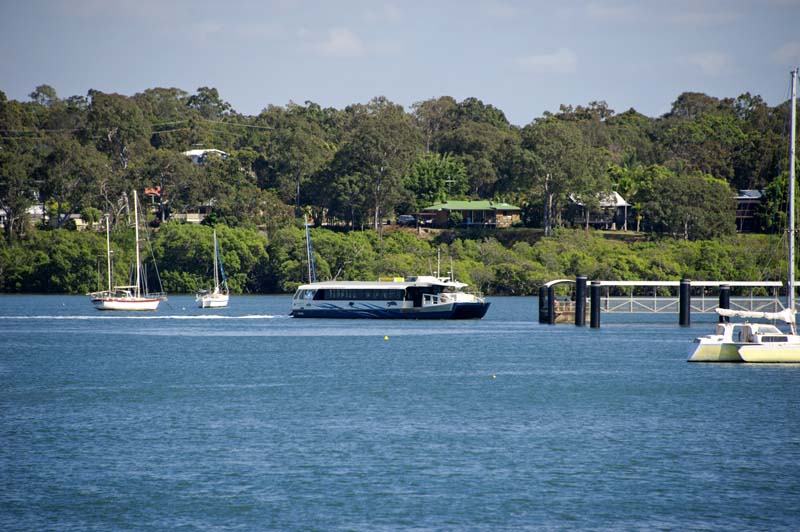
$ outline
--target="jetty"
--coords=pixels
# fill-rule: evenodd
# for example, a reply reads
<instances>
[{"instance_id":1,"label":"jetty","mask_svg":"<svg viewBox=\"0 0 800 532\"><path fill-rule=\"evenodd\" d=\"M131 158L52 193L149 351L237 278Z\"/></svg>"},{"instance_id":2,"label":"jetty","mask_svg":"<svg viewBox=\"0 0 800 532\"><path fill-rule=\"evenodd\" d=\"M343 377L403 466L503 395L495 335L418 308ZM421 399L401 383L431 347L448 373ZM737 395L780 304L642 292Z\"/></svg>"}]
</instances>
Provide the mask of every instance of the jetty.
<instances>
[{"instance_id":1,"label":"jetty","mask_svg":"<svg viewBox=\"0 0 800 532\"><path fill-rule=\"evenodd\" d=\"M591 328L600 328L600 313L631 314L655 314L672 313L677 315L679 326L690 326L692 313L707 314L715 313L716 307L747 311L778 312L786 308L779 292L784 283L777 281L696 281L685 279L678 281L613 281L593 280L590 284L585 276L578 276L574 279L560 279L549 281L539 288L539 322L545 324L573 323L577 326L585 326L588 320ZM737 295L731 295L732 288Z\"/></svg>"}]
</instances>

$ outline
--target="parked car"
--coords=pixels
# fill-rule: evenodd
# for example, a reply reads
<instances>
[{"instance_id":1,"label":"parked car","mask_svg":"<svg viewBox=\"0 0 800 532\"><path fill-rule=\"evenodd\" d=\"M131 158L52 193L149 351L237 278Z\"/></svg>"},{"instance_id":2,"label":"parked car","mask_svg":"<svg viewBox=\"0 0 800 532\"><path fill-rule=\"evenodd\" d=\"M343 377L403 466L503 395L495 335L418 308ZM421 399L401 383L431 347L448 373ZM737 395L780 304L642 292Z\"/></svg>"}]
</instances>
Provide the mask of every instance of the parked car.
<instances>
[{"instance_id":1,"label":"parked car","mask_svg":"<svg viewBox=\"0 0 800 532\"><path fill-rule=\"evenodd\" d=\"M396 221L397 225L406 226L411 226L415 225L416 221L415 217L412 215L398 215Z\"/></svg>"}]
</instances>

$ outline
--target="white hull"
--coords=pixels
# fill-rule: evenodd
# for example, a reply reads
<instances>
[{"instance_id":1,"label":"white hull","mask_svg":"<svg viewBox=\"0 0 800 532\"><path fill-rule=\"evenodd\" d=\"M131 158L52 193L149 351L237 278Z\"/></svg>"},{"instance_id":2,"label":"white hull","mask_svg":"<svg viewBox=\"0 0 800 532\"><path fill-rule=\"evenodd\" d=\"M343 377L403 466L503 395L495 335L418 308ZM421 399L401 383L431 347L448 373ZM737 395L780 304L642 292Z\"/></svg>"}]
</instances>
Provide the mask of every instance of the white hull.
<instances>
[{"instance_id":1,"label":"white hull","mask_svg":"<svg viewBox=\"0 0 800 532\"><path fill-rule=\"evenodd\" d=\"M133 191L134 203L135 250L136 254L135 271L135 284L123 286L112 286L112 270L109 221L106 215L107 264L108 272L108 289L104 291L94 292L87 294L91 299L92 304L99 310L122 311L156 311L161 300L167 298L163 292L153 293L147 293L141 289L140 275L141 271L141 263L139 249L139 229L138 202L136 192Z\"/></svg>"},{"instance_id":2,"label":"white hull","mask_svg":"<svg viewBox=\"0 0 800 532\"><path fill-rule=\"evenodd\" d=\"M198 296L197 298L198 308L224 308L228 306L229 302L229 296L226 294L208 294L210 295Z\"/></svg>"},{"instance_id":3,"label":"white hull","mask_svg":"<svg viewBox=\"0 0 800 532\"><path fill-rule=\"evenodd\" d=\"M753 345L743 346L739 348L739 354L743 362L752 363L800 363L800 345L794 344L789 344L785 345Z\"/></svg>"},{"instance_id":4,"label":"white hull","mask_svg":"<svg viewBox=\"0 0 800 532\"><path fill-rule=\"evenodd\" d=\"M689 362L733 363L800 363L800 336L795 334L782 332L773 325L748 323L727 323L717 325L717 334L709 335L696 339L694 348L689 358Z\"/></svg>"},{"instance_id":5,"label":"white hull","mask_svg":"<svg viewBox=\"0 0 800 532\"><path fill-rule=\"evenodd\" d=\"M156 298L138 298L133 297L129 298L103 298L91 300L98 310L129 311L156 311L161 300Z\"/></svg>"}]
</instances>

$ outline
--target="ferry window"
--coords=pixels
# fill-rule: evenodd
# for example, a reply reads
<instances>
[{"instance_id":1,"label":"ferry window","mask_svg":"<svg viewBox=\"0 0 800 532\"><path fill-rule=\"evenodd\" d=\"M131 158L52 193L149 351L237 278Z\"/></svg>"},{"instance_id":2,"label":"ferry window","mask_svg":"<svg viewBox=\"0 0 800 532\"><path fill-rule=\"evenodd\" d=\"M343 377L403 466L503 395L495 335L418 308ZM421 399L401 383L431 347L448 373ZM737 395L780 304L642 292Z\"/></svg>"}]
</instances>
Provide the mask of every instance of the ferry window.
<instances>
[{"instance_id":1,"label":"ferry window","mask_svg":"<svg viewBox=\"0 0 800 532\"><path fill-rule=\"evenodd\" d=\"M338 300L403 300L404 292L402 289L326 289L325 299Z\"/></svg>"}]
</instances>

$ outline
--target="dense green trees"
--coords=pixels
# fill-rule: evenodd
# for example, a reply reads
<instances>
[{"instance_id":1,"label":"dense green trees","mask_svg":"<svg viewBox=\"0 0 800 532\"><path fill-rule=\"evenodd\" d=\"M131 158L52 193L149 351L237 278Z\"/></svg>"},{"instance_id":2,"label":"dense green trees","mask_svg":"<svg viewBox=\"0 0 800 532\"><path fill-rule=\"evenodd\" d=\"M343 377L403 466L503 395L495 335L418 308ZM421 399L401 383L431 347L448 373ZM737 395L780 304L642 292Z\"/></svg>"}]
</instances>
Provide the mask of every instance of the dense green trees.
<instances>
[{"instance_id":1,"label":"dense green trees","mask_svg":"<svg viewBox=\"0 0 800 532\"><path fill-rule=\"evenodd\" d=\"M412 230L386 231L381 239L374 231L335 232L325 229L311 229L317 273L319 279L368 280L384 276L405 276L435 273L438 265L443 276L452 271L456 278L488 294L531 295L547 280L585 275L592 279L629 280L725 279L729 280L780 279L785 271L785 253L781 235L741 235L712 240L694 241L667 239L629 243L605 238L598 233L579 229L557 229L553 237L542 237L541 232L528 229L508 246L493 238L467 238L470 234L449 234L433 240L420 239ZM36 231L27 240L0 245L0 292L21 292L83 293L105 287L105 240L100 232ZM307 280L307 262L303 229L290 225L272 232L269 238L256 230L216 225L229 284L234 293L288 293ZM212 276L212 228L201 225L169 223L150 236L165 291L172 293L191 293L208 285ZM132 257L133 233L129 227L118 227L112 234L115 280L127 280ZM148 266L150 287L156 287L152 263Z\"/></svg>"},{"instance_id":2,"label":"dense green trees","mask_svg":"<svg viewBox=\"0 0 800 532\"><path fill-rule=\"evenodd\" d=\"M83 237L34 232L29 207L43 204L53 229L70 226L70 218L78 215L90 223L108 212L116 236L127 230L131 190L159 187L162 193L145 201L153 226L161 225L153 239L168 265L164 275L173 290L188 290L201 281L204 271L180 259L166 235L188 238L187 244L208 245L207 228L174 229L168 215L188 211L211 211L205 224L223 226L251 243L260 234L263 256L249 245L235 246L233 285L240 291L282 291L302 279L304 254L294 221L309 213L317 226L328 224L348 229L381 228L384 220L449 198L503 200L522 206L524 225L543 229L546 235L566 234L559 228L587 226L588 216L607 192L617 189L632 205L636 230L690 241L729 238L735 229L733 195L740 188L767 189L767 198L759 215L763 230L780 233L786 196L779 175L786 166L785 129L789 112L787 103L772 108L751 94L721 99L698 93L681 93L665 116L650 119L632 109L618 114L601 100L582 106L564 106L521 127L509 124L502 111L473 97L459 101L447 96L415 103L409 112L383 97L341 109L324 108L313 102L266 107L258 116L241 115L212 87L199 87L194 94L175 88L153 88L130 97L93 90L86 95L60 98L54 87L39 85L25 102L10 100L0 91L0 202L4 228L3 257L11 257L9 250L31 249L26 269L47 262L33 251ZM489 290L524 293L534 277L564 270L530 243L466 242L453 245L454 267ZM319 269L326 276L411 273L427 266L429 249L394 253L395 237L380 238L381 232L357 236L321 233L315 236L328 253L321 253ZM5 289L82 289L88 274L75 274L75 288L43 281L28 286L14 267L14 281L4 281ZM224 150L228 157L207 157L202 165L191 163L181 152L198 147ZM672 276L676 268L631 261L619 270L635 273L651 267ZM575 199L587 207L587 220L567 220L562 214ZM76 273L88 267L84 256L65 248L64 254L77 261ZM207 250L192 247L184 251L199 261ZM575 255L574 265L592 259Z\"/></svg>"}]
</instances>

